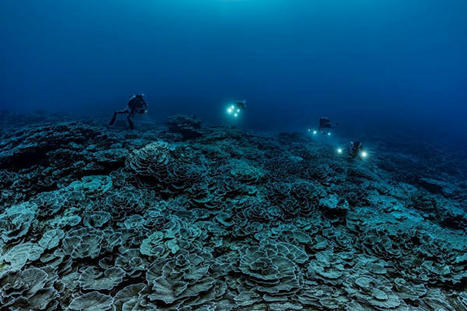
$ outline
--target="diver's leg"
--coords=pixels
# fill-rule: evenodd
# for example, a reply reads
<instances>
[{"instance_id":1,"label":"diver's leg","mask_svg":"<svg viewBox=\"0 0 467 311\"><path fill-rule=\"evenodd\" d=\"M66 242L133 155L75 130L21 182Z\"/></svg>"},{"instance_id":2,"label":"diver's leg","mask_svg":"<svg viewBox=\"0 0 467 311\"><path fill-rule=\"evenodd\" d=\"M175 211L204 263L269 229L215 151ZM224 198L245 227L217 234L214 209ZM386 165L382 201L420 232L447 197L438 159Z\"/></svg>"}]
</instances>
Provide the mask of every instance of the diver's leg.
<instances>
[{"instance_id":1,"label":"diver's leg","mask_svg":"<svg viewBox=\"0 0 467 311\"><path fill-rule=\"evenodd\" d=\"M127 118L130 128L130 129L134 129L134 125L131 119L131 115L128 115Z\"/></svg>"},{"instance_id":2,"label":"diver's leg","mask_svg":"<svg viewBox=\"0 0 467 311\"><path fill-rule=\"evenodd\" d=\"M123 111L118 111L114 112L113 116L110 122L109 121L109 125L113 125L115 123L117 115L118 114L128 113L128 110L121 110Z\"/></svg>"},{"instance_id":3,"label":"diver's leg","mask_svg":"<svg viewBox=\"0 0 467 311\"><path fill-rule=\"evenodd\" d=\"M113 116L110 122L109 123L110 126L114 124L116 120L117 114L117 112L115 112L114 111Z\"/></svg>"}]
</instances>

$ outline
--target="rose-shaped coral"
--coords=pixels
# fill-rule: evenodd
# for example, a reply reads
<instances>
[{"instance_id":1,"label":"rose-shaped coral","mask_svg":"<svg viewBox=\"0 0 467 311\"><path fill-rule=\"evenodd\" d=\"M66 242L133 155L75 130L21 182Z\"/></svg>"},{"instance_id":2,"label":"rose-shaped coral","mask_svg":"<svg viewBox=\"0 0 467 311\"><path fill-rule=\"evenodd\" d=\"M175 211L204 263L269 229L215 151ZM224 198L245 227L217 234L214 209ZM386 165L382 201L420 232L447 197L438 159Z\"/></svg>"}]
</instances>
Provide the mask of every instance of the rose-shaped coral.
<instances>
[{"instance_id":1,"label":"rose-shaped coral","mask_svg":"<svg viewBox=\"0 0 467 311\"><path fill-rule=\"evenodd\" d=\"M271 243L266 243L259 247L253 246L247 246L240 249L240 261L238 269L244 275L246 284L257 292L272 296L285 296L293 294L299 290L303 280L300 270L294 261L295 257L289 249Z\"/></svg>"}]
</instances>

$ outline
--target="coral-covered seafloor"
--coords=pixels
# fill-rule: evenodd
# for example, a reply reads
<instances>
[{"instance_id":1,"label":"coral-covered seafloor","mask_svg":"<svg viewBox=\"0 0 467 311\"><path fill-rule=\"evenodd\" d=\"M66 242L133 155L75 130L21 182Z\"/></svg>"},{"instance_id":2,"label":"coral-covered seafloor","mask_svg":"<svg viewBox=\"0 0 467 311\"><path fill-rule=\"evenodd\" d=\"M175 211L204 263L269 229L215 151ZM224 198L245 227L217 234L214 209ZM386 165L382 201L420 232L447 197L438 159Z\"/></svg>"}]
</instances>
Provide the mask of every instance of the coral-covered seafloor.
<instances>
[{"instance_id":1,"label":"coral-covered seafloor","mask_svg":"<svg viewBox=\"0 0 467 311\"><path fill-rule=\"evenodd\" d=\"M467 192L466 176L447 155L423 150L418 157L381 143L379 152L366 161L350 161L344 157L337 157L329 145L317 143L305 135L283 133L274 137L262 137L231 128L201 128L200 123L188 117L178 116L169 119L168 129L133 131L106 128L84 122L50 122L6 128L0 134L0 307L6 310L467 310L467 259L466 214Z\"/></svg>"}]
</instances>

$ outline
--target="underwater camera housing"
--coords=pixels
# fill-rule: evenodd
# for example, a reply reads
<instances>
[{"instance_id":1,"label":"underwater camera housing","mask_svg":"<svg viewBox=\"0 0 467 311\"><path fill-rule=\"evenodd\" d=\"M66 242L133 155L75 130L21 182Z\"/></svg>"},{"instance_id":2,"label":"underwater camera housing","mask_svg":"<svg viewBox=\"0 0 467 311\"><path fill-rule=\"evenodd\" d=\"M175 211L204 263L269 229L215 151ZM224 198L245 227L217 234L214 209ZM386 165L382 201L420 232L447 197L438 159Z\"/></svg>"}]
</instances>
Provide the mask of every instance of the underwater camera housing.
<instances>
[{"instance_id":1,"label":"underwater camera housing","mask_svg":"<svg viewBox=\"0 0 467 311\"><path fill-rule=\"evenodd\" d=\"M243 111L245 109L246 105L246 100L242 100L240 101L236 101L232 103L229 104L226 110L227 114L233 116L234 118L238 118L242 110Z\"/></svg>"},{"instance_id":2,"label":"underwater camera housing","mask_svg":"<svg viewBox=\"0 0 467 311\"><path fill-rule=\"evenodd\" d=\"M235 119L236 118L240 115L238 114L242 111L238 108L235 108L237 107L233 104L229 105L226 111L228 115L232 115Z\"/></svg>"}]
</instances>

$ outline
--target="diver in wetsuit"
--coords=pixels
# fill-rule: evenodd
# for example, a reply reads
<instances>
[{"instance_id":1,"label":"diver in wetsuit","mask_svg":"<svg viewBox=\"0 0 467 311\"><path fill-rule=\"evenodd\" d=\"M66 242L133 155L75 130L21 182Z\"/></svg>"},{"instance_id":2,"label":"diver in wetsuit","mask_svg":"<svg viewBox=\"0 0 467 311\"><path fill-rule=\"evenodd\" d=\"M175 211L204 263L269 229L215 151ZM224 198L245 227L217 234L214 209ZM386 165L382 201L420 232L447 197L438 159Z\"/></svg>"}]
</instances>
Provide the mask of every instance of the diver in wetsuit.
<instances>
[{"instance_id":1,"label":"diver in wetsuit","mask_svg":"<svg viewBox=\"0 0 467 311\"><path fill-rule=\"evenodd\" d=\"M349 144L348 148L348 152L349 156L353 159L357 157L363 150L363 146L361 142L359 141L354 141L356 142L351 141Z\"/></svg>"},{"instance_id":2,"label":"diver in wetsuit","mask_svg":"<svg viewBox=\"0 0 467 311\"><path fill-rule=\"evenodd\" d=\"M236 118L239 116L240 112L241 112L246 109L246 100L239 100L230 104L228 108L227 107L227 112L230 116L231 115Z\"/></svg>"},{"instance_id":3,"label":"diver in wetsuit","mask_svg":"<svg viewBox=\"0 0 467 311\"><path fill-rule=\"evenodd\" d=\"M323 117L321 117L319 121L319 131L324 134L325 133L327 133L329 136L331 132L330 131L333 127L331 122L329 118Z\"/></svg>"},{"instance_id":4,"label":"diver in wetsuit","mask_svg":"<svg viewBox=\"0 0 467 311\"><path fill-rule=\"evenodd\" d=\"M235 104L235 108L240 109L238 110L242 111L246 109L246 100L239 100L241 101L236 101Z\"/></svg>"},{"instance_id":5,"label":"diver in wetsuit","mask_svg":"<svg viewBox=\"0 0 467 311\"><path fill-rule=\"evenodd\" d=\"M129 125L131 129L134 129L134 125L132 120L131 119L134 115L147 113L147 104L144 99L142 94L138 94L131 97L129 102L128 103L128 108L124 110L119 111L115 111L111 120L108 125L113 125L115 122L118 114L127 114L127 118Z\"/></svg>"}]
</instances>

